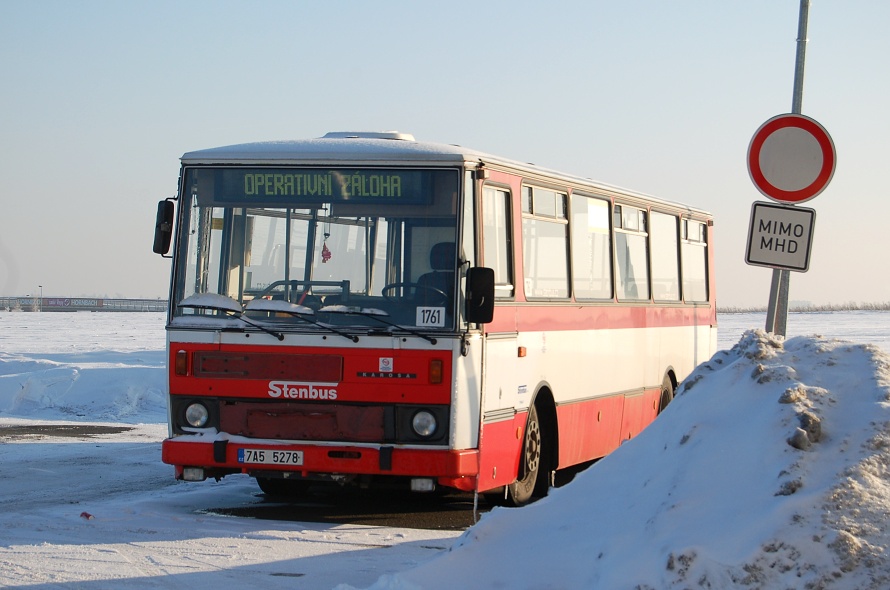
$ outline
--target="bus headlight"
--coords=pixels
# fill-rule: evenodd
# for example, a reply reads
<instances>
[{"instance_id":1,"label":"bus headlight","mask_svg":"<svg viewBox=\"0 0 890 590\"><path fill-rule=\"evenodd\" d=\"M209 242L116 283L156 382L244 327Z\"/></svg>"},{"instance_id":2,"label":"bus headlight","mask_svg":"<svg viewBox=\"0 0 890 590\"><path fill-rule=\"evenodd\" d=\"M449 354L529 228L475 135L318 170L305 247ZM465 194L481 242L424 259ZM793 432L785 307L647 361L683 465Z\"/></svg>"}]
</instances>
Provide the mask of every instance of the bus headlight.
<instances>
[{"instance_id":1,"label":"bus headlight","mask_svg":"<svg viewBox=\"0 0 890 590\"><path fill-rule=\"evenodd\" d=\"M432 436L436 432L437 426L437 420L433 414L425 410L421 410L414 414L412 421L412 427L415 433L419 436L425 438Z\"/></svg>"},{"instance_id":2,"label":"bus headlight","mask_svg":"<svg viewBox=\"0 0 890 590\"><path fill-rule=\"evenodd\" d=\"M202 428L208 423L209 417L209 412L206 406L200 403L192 403L185 409L185 418L187 423L194 428Z\"/></svg>"}]
</instances>

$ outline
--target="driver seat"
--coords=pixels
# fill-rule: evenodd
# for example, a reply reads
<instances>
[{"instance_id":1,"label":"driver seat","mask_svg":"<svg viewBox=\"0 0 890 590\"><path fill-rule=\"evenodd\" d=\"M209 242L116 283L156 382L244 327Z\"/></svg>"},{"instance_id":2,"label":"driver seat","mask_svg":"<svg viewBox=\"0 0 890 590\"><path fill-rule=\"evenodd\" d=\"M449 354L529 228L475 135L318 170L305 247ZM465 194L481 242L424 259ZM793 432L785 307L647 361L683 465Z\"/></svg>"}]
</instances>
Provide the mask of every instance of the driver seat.
<instances>
[{"instance_id":1,"label":"driver seat","mask_svg":"<svg viewBox=\"0 0 890 590\"><path fill-rule=\"evenodd\" d=\"M420 285L427 286L439 290L448 296L448 300L442 301L442 296L432 291L422 288L417 290L418 305L445 306L450 309L455 287L454 282L456 271L455 242L441 242L435 244L430 251L430 263L431 271L420 276L416 282Z\"/></svg>"}]
</instances>

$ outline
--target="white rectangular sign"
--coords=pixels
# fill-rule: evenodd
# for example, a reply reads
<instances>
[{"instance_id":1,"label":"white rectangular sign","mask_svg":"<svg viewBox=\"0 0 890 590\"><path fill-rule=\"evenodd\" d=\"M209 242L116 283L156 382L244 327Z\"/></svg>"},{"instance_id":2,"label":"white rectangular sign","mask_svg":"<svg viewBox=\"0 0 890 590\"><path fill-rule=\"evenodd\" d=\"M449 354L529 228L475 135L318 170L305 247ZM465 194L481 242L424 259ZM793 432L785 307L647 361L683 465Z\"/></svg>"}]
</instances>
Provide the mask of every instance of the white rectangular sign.
<instances>
[{"instance_id":1,"label":"white rectangular sign","mask_svg":"<svg viewBox=\"0 0 890 590\"><path fill-rule=\"evenodd\" d=\"M815 209L761 202L755 202L752 207L746 256L747 264L804 272L808 270L815 219Z\"/></svg>"},{"instance_id":2,"label":"white rectangular sign","mask_svg":"<svg viewBox=\"0 0 890 590\"><path fill-rule=\"evenodd\" d=\"M416 307L416 321L415 325L419 327L445 327L445 307Z\"/></svg>"}]
</instances>

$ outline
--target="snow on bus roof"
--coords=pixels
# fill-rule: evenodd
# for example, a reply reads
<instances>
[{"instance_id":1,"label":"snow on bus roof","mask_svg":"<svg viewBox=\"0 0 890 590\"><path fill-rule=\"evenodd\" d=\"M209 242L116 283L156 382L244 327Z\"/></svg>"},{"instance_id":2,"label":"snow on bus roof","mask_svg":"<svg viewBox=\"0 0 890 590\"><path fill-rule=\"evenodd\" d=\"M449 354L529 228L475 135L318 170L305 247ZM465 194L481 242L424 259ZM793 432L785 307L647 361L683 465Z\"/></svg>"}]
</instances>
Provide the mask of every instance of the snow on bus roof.
<instances>
[{"instance_id":1,"label":"snow on bus roof","mask_svg":"<svg viewBox=\"0 0 890 590\"><path fill-rule=\"evenodd\" d=\"M427 142L416 142L411 135L392 132L358 133L339 132L328 134L324 137L313 139L259 142L234 145L189 152L182 156L183 163L221 163L225 164L294 161L381 161L392 162L436 160L450 162L473 161L488 155L458 146Z\"/></svg>"},{"instance_id":2,"label":"snow on bus roof","mask_svg":"<svg viewBox=\"0 0 890 590\"><path fill-rule=\"evenodd\" d=\"M413 135L396 131L379 132L329 132L322 138L245 143L187 152L180 158L183 165L260 165L311 164L315 162L385 164L431 164L435 162L455 164L482 162L534 173L606 190L617 191L630 196L682 207L691 212L708 214L702 209L586 178L452 144L416 141Z\"/></svg>"}]
</instances>

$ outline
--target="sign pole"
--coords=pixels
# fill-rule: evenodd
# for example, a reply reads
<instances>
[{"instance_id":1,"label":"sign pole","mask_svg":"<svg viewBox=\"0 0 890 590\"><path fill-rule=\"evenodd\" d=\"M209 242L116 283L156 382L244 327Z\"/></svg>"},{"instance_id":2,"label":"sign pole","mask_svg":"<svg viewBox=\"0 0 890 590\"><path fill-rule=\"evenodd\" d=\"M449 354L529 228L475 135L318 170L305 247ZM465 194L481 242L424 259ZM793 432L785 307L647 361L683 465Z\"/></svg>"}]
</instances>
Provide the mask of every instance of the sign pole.
<instances>
[{"instance_id":1,"label":"sign pole","mask_svg":"<svg viewBox=\"0 0 890 590\"><path fill-rule=\"evenodd\" d=\"M772 279L765 330L774 334L782 336L786 336L790 277L790 271L783 269L773 269ZM802 114L803 85L807 35L807 29L809 6L809 0L801 0L800 5L795 68L792 111L793 114Z\"/></svg>"}]
</instances>

